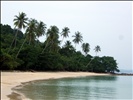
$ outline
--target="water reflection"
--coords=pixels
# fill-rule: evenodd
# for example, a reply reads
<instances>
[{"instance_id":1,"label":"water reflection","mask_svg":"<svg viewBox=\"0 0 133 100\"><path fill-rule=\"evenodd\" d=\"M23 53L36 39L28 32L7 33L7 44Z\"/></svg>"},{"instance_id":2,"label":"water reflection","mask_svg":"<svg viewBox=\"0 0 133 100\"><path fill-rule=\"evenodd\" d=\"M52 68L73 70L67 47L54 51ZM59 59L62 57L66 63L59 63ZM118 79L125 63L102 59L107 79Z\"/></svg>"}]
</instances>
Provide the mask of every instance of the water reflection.
<instances>
[{"instance_id":1,"label":"water reflection","mask_svg":"<svg viewBox=\"0 0 133 100\"><path fill-rule=\"evenodd\" d=\"M29 84L31 85L25 85L23 89L17 91L20 91L25 94L26 94L26 96L34 100L98 100L96 99L101 100L107 99L110 100L118 98L118 93L117 93L119 89L116 88L118 85L119 84L117 80L119 80L119 78L115 76L91 76L93 77L88 77L72 78L58 79L43 81L34 81L36 82Z\"/></svg>"}]
</instances>

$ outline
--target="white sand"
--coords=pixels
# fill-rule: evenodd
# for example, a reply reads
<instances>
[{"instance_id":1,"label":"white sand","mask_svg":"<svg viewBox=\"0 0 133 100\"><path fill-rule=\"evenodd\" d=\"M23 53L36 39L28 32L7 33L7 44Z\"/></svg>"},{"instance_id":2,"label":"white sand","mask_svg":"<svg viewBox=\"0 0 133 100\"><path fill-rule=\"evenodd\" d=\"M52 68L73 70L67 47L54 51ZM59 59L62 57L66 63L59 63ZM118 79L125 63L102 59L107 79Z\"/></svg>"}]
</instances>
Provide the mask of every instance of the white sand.
<instances>
[{"instance_id":1,"label":"white sand","mask_svg":"<svg viewBox=\"0 0 133 100\"><path fill-rule=\"evenodd\" d=\"M13 91L11 89L16 86L21 85L22 82L26 82L36 80L48 79L55 78L53 79L58 78L73 77L88 76L93 76L106 75L110 75L108 74L100 74L96 73L84 72L1 72L1 100L8 100L10 99L6 96L12 93ZM24 98L23 96L22 98Z\"/></svg>"}]
</instances>

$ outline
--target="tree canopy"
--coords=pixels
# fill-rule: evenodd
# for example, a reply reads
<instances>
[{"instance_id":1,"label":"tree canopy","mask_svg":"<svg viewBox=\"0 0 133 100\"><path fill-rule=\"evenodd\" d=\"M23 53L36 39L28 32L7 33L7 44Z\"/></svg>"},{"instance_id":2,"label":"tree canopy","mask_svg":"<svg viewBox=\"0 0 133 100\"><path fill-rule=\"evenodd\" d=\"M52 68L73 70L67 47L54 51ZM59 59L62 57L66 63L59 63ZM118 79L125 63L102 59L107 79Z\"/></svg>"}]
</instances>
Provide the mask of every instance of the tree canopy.
<instances>
[{"instance_id":1,"label":"tree canopy","mask_svg":"<svg viewBox=\"0 0 133 100\"><path fill-rule=\"evenodd\" d=\"M64 27L61 32L60 32L59 28L55 25L51 25L48 29L43 21L39 21L39 23L36 19L28 18L27 18L25 13L21 12L23 13L19 13L19 16L15 16L14 22L15 28L16 29L12 29L10 25L6 25L0 24L1 28L1 35L0 39L1 43L0 60L1 71L2 70L26 70L47 71L78 71L99 72L109 72L114 73L115 71L119 71L116 60L112 57L108 56L98 57L100 56L93 56L89 54L90 48L90 44L88 43L83 43L81 47L84 53L82 55L82 52L76 50L76 45L75 48L72 44L74 41L75 45L83 42L83 37L79 31L76 31L75 33L73 41L68 40L64 42L63 46L61 48L60 43L64 40L59 40L60 37L63 36L63 39L67 37L68 37L68 33L70 33L70 29L68 27ZM41 42L37 39L42 36L46 37L44 41L45 42ZM96 46L94 50L95 50L96 53L100 51L102 51L101 50L100 46ZM24 33L21 31L22 27L26 29ZM14 43L14 38L17 43L16 46L13 46L15 42ZM22 19L24 20L19 20Z\"/></svg>"}]
</instances>

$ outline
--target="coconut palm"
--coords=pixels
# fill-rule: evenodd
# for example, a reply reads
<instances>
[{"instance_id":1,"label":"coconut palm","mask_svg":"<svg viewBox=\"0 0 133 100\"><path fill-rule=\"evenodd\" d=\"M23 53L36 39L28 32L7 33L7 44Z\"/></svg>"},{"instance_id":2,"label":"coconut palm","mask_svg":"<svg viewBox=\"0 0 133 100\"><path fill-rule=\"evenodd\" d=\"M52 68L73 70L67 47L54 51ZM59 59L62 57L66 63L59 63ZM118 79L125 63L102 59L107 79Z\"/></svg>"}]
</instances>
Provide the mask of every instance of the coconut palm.
<instances>
[{"instance_id":1,"label":"coconut palm","mask_svg":"<svg viewBox=\"0 0 133 100\"><path fill-rule=\"evenodd\" d=\"M101 52L101 49L99 45L97 45L94 49L96 53L96 57L97 55L97 54L100 50Z\"/></svg>"},{"instance_id":2,"label":"coconut palm","mask_svg":"<svg viewBox=\"0 0 133 100\"><path fill-rule=\"evenodd\" d=\"M44 35L46 29L46 25L43 22L40 21L39 23L35 19L32 19L29 21L29 24L28 24L29 25L26 31L26 37L25 40L23 42L16 56L16 59L18 56L20 52L20 51L22 48L25 42L26 42L27 38L32 38L32 37L29 37L30 35L28 35L32 33L32 34L34 34L33 38L36 39L34 38L36 34L36 37L38 37ZM32 32L32 29L34 28L34 30L35 32ZM36 24L37 24L37 27ZM29 43L30 43L30 40ZM31 31L30 30L31 29ZM30 32L31 32L31 33Z\"/></svg>"},{"instance_id":3,"label":"coconut palm","mask_svg":"<svg viewBox=\"0 0 133 100\"><path fill-rule=\"evenodd\" d=\"M63 41L63 39L70 36L67 34L70 33L70 29L67 27L63 27L65 28L61 30L63 31L60 33L62 33L61 36L63 36L62 43Z\"/></svg>"},{"instance_id":4,"label":"coconut palm","mask_svg":"<svg viewBox=\"0 0 133 100\"><path fill-rule=\"evenodd\" d=\"M75 43L75 47L76 49L76 44L78 44L83 41L83 38L80 32L79 31L75 32L75 35L71 37L74 37L73 42Z\"/></svg>"},{"instance_id":5,"label":"coconut palm","mask_svg":"<svg viewBox=\"0 0 133 100\"><path fill-rule=\"evenodd\" d=\"M74 50L74 48L71 43L70 41L66 41L64 47L64 48L68 48L70 50Z\"/></svg>"},{"instance_id":6,"label":"coconut palm","mask_svg":"<svg viewBox=\"0 0 133 100\"><path fill-rule=\"evenodd\" d=\"M38 24L37 20L33 19L30 19L28 25L27 29L26 30L26 36L29 42L29 46L32 42L33 44L36 38L37 28L37 22Z\"/></svg>"},{"instance_id":7,"label":"coconut palm","mask_svg":"<svg viewBox=\"0 0 133 100\"><path fill-rule=\"evenodd\" d=\"M40 38L38 37L45 35L46 31L46 24L45 24L41 21L37 23L37 25L36 30L37 28L36 33L36 40L38 41L40 41L38 39ZM37 43L38 43L39 42L37 42Z\"/></svg>"},{"instance_id":8,"label":"coconut palm","mask_svg":"<svg viewBox=\"0 0 133 100\"><path fill-rule=\"evenodd\" d=\"M19 16L15 15L16 18L13 20L14 22L15 27L18 27L19 30L23 29L21 28L26 28L26 26L28 18L27 18L25 13L21 12L20 14L19 12Z\"/></svg>"},{"instance_id":9,"label":"coconut palm","mask_svg":"<svg viewBox=\"0 0 133 100\"><path fill-rule=\"evenodd\" d=\"M68 47L68 48L72 46L70 41L66 41L64 47Z\"/></svg>"},{"instance_id":10,"label":"coconut palm","mask_svg":"<svg viewBox=\"0 0 133 100\"><path fill-rule=\"evenodd\" d=\"M47 38L45 47L42 52L43 54L44 51L48 46L49 45L51 49L51 50L56 51L57 51L58 47L58 45L60 42L59 40L58 42L59 34L58 36L59 31L58 27L54 26L51 26L48 30L46 34Z\"/></svg>"},{"instance_id":11,"label":"coconut palm","mask_svg":"<svg viewBox=\"0 0 133 100\"><path fill-rule=\"evenodd\" d=\"M99 45L97 45L94 49L96 53L96 56L90 60L90 62L85 66L87 67L96 57L98 52L102 50L101 49Z\"/></svg>"},{"instance_id":12,"label":"coconut palm","mask_svg":"<svg viewBox=\"0 0 133 100\"><path fill-rule=\"evenodd\" d=\"M25 13L21 12L21 14L20 12L18 16L16 15L15 14L15 19L13 20L14 22L15 28L17 28L17 30L14 38L9 48L8 52L9 54L10 49L14 42L15 46L13 47L16 47L16 40L18 32L19 29L20 31L23 27L25 30L26 27L28 18L27 18Z\"/></svg>"},{"instance_id":13,"label":"coconut palm","mask_svg":"<svg viewBox=\"0 0 133 100\"><path fill-rule=\"evenodd\" d=\"M37 20L33 19L30 19L28 23L28 24L25 34L25 39L22 44L16 55L16 59L17 58L23 46L27 39L29 42L29 46L31 43L32 42L33 43L36 37L36 30Z\"/></svg>"},{"instance_id":14,"label":"coconut palm","mask_svg":"<svg viewBox=\"0 0 133 100\"><path fill-rule=\"evenodd\" d=\"M36 30L37 28L36 36L39 37L45 34L46 28L46 24L44 24L41 20L38 24L37 22L37 26Z\"/></svg>"},{"instance_id":15,"label":"coconut palm","mask_svg":"<svg viewBox=\"0 0 133 100\"><path fill-rule=\"evenodd\" d=\"M84 43L83 42L82 47L83 52L85 52L86 56L89 51L90 51L90 47L89 43Z\"/></svg>"},{"instance_id":16,"label":"coconut palm","mask_svg":"<svg viewBox=\"0 0 133 100\"><path fill-rule=\"evenodd\" d=\"M49 32L48 35L49 33L50 43L50 50L56 52L57 52L59 48L58 44L61 42L58 40L59 36L58 33L59 35L59 31L58 27L54 26L51 26L50 34Z\"/></svg>"}]
</instances>

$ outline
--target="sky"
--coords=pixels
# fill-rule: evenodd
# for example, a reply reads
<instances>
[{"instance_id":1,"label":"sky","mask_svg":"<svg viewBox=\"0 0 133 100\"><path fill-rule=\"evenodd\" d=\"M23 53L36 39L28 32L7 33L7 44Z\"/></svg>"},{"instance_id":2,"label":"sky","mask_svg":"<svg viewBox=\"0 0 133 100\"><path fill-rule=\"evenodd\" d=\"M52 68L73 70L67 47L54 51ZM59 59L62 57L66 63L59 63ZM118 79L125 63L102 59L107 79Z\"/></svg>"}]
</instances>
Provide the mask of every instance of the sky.
<instances>
[{"instance_id":1,"label":"sky","mask_svg":"<svg viewBox=\"0 0 133 100\"><path fill-rule=\"evenodd\" d=\"M101 52L97 53L100 57L105 56L112 56L117 61L119 69L122 69L133 70L132 63L132 55L133 57L132 50L132 31L133 25L132 27L133 19L132 21L133 11L133 2L131 1L1 1L1 23L3 24L7 24L14 28L13 22L14 16L19 14L19 12L23 12L26 13L27 17L30 18L34 18L39 21L43 21L47 26L48 29L51 25L55 25L59 28L60 32L61 32L64 27L69 27L70 31L69 36L69 38L64 39L64 42L69 39L72 43L73 38L72 36L78 31L82 33L83 39L83 43L89 43L90 45L90 50L89 54L95 56L95 52L94 49L97 44L101 47ZM76 49L82 51L81 46L81 42L80 44L76 46ZM45 41L45 36L38 38L41 42ZM24 29L23 32L25 31Z\"/></svg>"}]
</instances>

